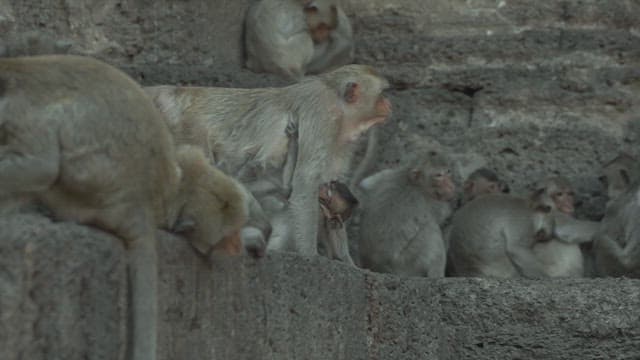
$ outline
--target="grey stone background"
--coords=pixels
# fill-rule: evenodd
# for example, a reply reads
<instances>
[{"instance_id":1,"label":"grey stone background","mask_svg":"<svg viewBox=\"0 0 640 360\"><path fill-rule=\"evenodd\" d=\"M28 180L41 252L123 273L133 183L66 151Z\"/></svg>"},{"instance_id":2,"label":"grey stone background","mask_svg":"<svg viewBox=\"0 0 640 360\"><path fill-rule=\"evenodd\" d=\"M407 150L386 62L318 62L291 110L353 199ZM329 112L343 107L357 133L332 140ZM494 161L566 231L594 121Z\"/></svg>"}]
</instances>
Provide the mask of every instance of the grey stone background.
<instances>
[{"instance_id":1,"label":"grey stone background","mask_svg":"<svg viewBox=\"0 0 640 360\"><path fill-rule=\"evenodd\" d=\"M602 214L603 192L597 180L599 166L623 150L640 156L640 0L344 0L344 6L353 23L356 40L356 62L374 65L394 84L388 95L394 103L394 116L384 127L379 168L392 166L420 139L436 139L456 152L480 154L520 192L538 178L552 173L570 177L581 196L580 215L596 219ZM259 262L243 258L215 258L211 265L196 256L179 238L161 235L161 359L640 359L640 282L626 279L527 281L398 278L354 270L323 258L303 258L292 255L272 255ZM37 215L0 218L0 359L120 359L123 355L124 321L127 308L123 250L119 241L97 230L47 220ZM72 42L71 52L95 56L121 68L146 85L166 83L248 87L285 85L275 76L254 74L242 68L242 24L248 1L168 0L0 0L0 41L34 29Z\"/></svg>"}]
</instances>

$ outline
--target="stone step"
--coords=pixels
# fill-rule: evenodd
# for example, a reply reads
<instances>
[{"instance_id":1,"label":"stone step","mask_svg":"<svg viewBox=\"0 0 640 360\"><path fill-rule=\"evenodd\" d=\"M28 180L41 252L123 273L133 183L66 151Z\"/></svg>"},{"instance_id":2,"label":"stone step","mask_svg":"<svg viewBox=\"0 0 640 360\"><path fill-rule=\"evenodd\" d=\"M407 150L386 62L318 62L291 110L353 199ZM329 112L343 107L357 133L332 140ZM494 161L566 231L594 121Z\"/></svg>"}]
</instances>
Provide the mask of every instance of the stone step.
<instances>
[{"instance_id":1,"label":"stone step","mask_svg":"<svg viewBox=\"0 0 640 360\"><path fill-rule=\"evenodd\" d=\"M584 359L635 358L640 346L640 280L618 279L510 280L461 278L439 279L405 278L373 273L320 257L309 258L278 252L258 261L248 258L215 256L209 263L198 257L184 240L159 233L160 295L159 359L316 359L320 360L397 359ZM123 355L126 330L126 273L122 242L100 231L68 223L55 223L38 215L18 215L0 218L0 359L116 359Z\"/></svg>"}]
</instances>

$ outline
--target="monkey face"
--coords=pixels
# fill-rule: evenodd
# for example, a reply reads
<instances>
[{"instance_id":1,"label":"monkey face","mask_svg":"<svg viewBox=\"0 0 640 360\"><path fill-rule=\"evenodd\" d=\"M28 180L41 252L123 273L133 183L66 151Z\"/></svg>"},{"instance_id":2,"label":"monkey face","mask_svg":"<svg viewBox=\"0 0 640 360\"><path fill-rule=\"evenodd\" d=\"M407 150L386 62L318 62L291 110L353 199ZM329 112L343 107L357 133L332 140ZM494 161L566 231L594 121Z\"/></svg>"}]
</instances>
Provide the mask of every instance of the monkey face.
<instances>
[{"instance_id":1,"label":"monkey face","mask_svg":"<svg viewBox=\"0 0 640 360\"><path fill-rule=\"evenodd\" d=\"M455 185L452 179L450 169L442 169L441 171L435 172L432 178L432 183L435 190L435 194L437 199L441 201L448 201L452 199L455 195Z\"/></svg>"},{"instance_id":2,"label":"monkey face","mask_svg":"<svg viewBox=\"0 0 640 360\"><path fill-rule=\"evenodd\" d=\"M349 65L336 70L334 74L343 73L346 80L341 87L342 99L343 123L341 127L342 138L351 141L358 139L360 135L371 127L384 122L391 115L392 107L391 103L381 93L390 86L384 78L377 76L371 68L360 65Z\"/></svg>"},{"instance_id":3,"label":"monkey face","mask_svg":"<svg viewBox=\"0 0 640 360\"><path fill-rule=\"evenodd\" d=\"M551 196L558 210L566 214L571 215L574 213L574 192L569 189L560 189L551 194Z\"/></svg>"},{"instance_id":4,"label":"monkey face","mask_svg":"<svg viewBox=\"0 0 640 360\"><path fill-rule=\"evenodd\" d=\"M335 217L339 217L340 221L345 221L350 218L353 209L357 206L358 202L345 184L337 181L333 181L320 185L319 196L319 200L321 208L325 217L329 219Z\"/></svg>"}]
</instances>

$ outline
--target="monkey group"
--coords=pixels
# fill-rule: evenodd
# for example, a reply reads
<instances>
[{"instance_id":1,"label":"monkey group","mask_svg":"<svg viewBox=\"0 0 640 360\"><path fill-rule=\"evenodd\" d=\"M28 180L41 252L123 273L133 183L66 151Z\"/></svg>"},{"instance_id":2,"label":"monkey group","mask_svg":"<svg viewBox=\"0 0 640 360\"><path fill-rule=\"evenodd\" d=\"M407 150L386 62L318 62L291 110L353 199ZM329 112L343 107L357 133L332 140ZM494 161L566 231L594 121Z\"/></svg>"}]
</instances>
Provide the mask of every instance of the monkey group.
<instances>
[{"instance_id":1,"label":"monkey group","mask_svg":"<svg viewBox=\"0 0 640 360\"><path fill-rule=\"evenodd\" d=\"M119 237L127 251L132 294L129 359L155 360L157 344L157 275L156 230L162 229L183 237L205 258L212 252L259 257L273 251L292 251L306 257L322 253L349 266L408 276L477 276L538 278L572 276L640 276L640 172L637 159L625 153L604 166L602 179L610 199L601 222L575 219L572 185L560 176L540 180L529 194L514 195L496 173L484 167L469 174L458 197L449 155L440 148L422 147L410 155L398 167L369 174L378 140L375 127L389 119L393 106L383 94L390 83L372 67L354 64L353 30L338 0L262 0L253 2L246 13L245 32L246 67L256 72L273 72L293 81L288 87L251 89L160 85L143 88L117 68L87 57L64 55L17 56L60 51L25 48L20 41L0 45L0 111L0 216L27 211L42 211L53 218L96 227ZM365 159L352 172L355 150L364 134L370 131ZM348 240L349 220L359 217L357 236ZM350 252L350 241L359 251Z\"/></svg>"}]
</instances>

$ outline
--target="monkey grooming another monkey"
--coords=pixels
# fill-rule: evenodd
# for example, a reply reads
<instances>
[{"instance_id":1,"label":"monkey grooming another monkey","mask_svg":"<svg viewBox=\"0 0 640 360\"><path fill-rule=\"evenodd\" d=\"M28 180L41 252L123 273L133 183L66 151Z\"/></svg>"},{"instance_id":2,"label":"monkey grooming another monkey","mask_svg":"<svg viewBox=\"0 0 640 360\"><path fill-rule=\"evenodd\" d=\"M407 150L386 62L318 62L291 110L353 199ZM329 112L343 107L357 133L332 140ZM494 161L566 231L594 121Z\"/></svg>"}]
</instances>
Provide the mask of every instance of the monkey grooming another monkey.
<instances>
[{"instance_id":1,"label":"monkey grooming another monkey","mask_svg":"<svg viewBox=\"0 0 640 360\"><path fill-rule=\"evenodd\" d=\"M595 268L598 276L622 276L640 278L640 180L636 180L628 189L611 203L607 208L599 230L593 237L594 242L593 251L595 255Z\"/></svg>"},{"instance_id":2,"label":"monkey grooming another monkey","mask_svg":"<svg viewBox=\"0 0 640 360\"><path fill-rule=\"evenodd\" d=\"M131 309L132 330L129 357L135 360L152 360L156 358L157 314L157 268L155 236L156 228L172 229L185 235L200 251L233 249L239 240L239 231L247 216L243 198L234 181L210 166L201 151L192 147L174 148L170 133L159 112L139 86L129 77L113 67L94 59L74 56L43 56L36 57L0 59L0 207L18 197L41 203L57 218L94 226L112 233L123 240L127 249L133 303Z\"/></svg>"},{"instance_id":3,"label":"monkey grooming another monkey","mask_svg":"<svg viewBox=\"0 0 640 360\"><path fill-rule=\"evenodd\" d=\"M381 95L389 83L368 66L349 65L324 74L306 78L296 84L281 88L243 89L159 86L145 89L164 114L177 143L200 146L222 170L230 174L241 174L244 166L258 164L256 171L282 170L291 140L286 129L292 124L296 125L298 150L291 182L291 191L286 212L293 236L281 240L272 233L268 245L269 249L294 251L308 255L317 255L317 231L319 218L318 193L320 184L343 177L350 164L355 142L369 128L385 121L391 112L391 103ZM246 182L241 175L239 181Z\"/></svg>"},{"instance_id":4,"label":"monkey grooming another monkey","mask_svg":"<svg viewBox=\"0 0 640 360\"><path fill-rule=\"evenodd\" d=\"M578 220L574 218L574 192L567 178L559 177L550 177L538 183L536 189L552 200L554 204L552 212L555 218L555 225L554 236L547 241L535 243L533 250L542 263L548 276L553 277L581 277L585 275L585 260L579 244L590 242L593 235L600 226L597 222Z\"/></svg>"},{"instance_id":5,"label":"monkey grooming another monkey","mask_svg":"<svg viewBox=\"0 0 640 360\"><path fill-rule=\"evenodd\" d=\"M320 185L319 199L320 205L324 219L320 224L320 228L318 234L320 242L324 243L329 258L343 261L355 267L355 265L349 253L347 233L344 223L350 218L352 213L359 202L344 183L337 181L332 181Z\"/></svg>"},{"instance_id":6,"label":"monkey grooming another monkey","mask_svg":"<svg viewBox=\"0 0 640 360\"><path fill-rule=\"evenodd\" d=\"M448 201L454 196L455 186L451 178L449 165L447 159L437 151L428 151L423 155L418 155L399 168L384 171L383 175L375 174L376 180L369 182L365 192L360 229L359 247L362 266L374 271L413 276L444 277L446 253L441 225L450 214L451 209Z\"/></svg>"},{"instance_id":7,"label":"monkey grooming another monkey","mask_svg":"<svg viewBox=\"0 0 640 360\"><path fill-rule=\"evenodd\" d=\"M352 30L349 19L344 13L337 0L261 0L250 5L245 20L245 45L247 58L246 65L251 71L276 73L291 79L298 80L307 73L320 73L352 62L354 55Z\"/></svg>"},{"instance_id":8,"label":"monkey grooming another monkey","mask_svg":"<svg viewBox=\"0 0 640 360\"><path fill-rule=\"evenodd\" d=\"M449 256L456 276L518 277L537 278L547 277L544 266L532 250L536 243L551 239L554 231L554 218L551 212L554 203L541 192L536 192L528 199L502 194L488 194L479 197L461 207L454 215L451 223Z\"/></svg>"}]
</instances>

